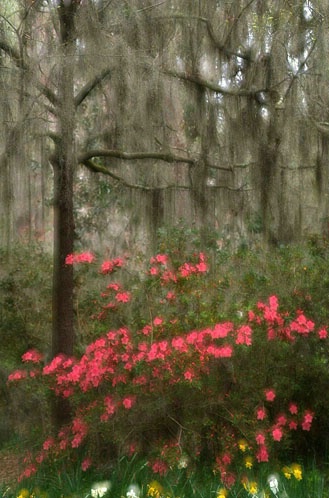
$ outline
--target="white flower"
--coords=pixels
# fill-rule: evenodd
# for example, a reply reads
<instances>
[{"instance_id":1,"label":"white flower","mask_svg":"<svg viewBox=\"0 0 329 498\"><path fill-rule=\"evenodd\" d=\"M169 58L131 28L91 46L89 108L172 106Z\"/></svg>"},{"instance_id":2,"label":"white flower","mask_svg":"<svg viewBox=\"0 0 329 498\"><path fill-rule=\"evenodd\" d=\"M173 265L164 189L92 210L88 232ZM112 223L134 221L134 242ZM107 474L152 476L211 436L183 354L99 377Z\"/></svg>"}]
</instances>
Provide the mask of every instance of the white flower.
<instances>
[{"instance_id":1,"label":"white flower","mask_svg":"<svg viewBox=\"0 0 329 498\"><path fill-rule=\"evenodd\" d=\"M275 496L279 493L279 483L278 476L275 474L273 474L268 477L268 482L270 489Z\"/></svg>"},{"instance_id":2,"label":"white flower","mask_svg":"<svg viewBox=\"0 0 329 498\"><path fill-rule=\"evenodd\" d=\"M126 495L127 498L139 498L140 494L140 489L138 485L136 484L131 484L128 488Z\"/></svg>"},{"instance_id":3,"label":"white flower","mask_svg":"<svg viewBox=\"0 0 329 498\"><path fill-rule=\"evenodd\" d=\"M180 458L180 459L177 466L178 466L179 469L187 468L188 464L188 457L184 455Z\"/></svg>"},{"instance_id":4,"label":"white flower","mask_svg":"<svg viewBox=\"0 0 329 498\"><path fill-rule=\"evenodd\" d=\"M111 488L111 482L109 481L101 481L103 482L98 482L93 484L91 488L91 494L92 498L102 498Z\"/></svg>"}]
</instances>

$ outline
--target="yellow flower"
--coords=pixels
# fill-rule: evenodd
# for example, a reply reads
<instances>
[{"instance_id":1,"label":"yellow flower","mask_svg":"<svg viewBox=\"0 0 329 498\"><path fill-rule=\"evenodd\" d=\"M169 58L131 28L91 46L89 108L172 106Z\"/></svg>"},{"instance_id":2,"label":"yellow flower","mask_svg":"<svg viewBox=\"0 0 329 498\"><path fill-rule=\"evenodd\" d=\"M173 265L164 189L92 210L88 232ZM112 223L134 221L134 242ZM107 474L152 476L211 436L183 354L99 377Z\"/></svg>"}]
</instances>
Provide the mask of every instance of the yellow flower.
<instances>
[{"instance_id":1,"label":"yellow flower","mask_svg":"<svg viewBox=\"0 0 329 498\"><path fill-rule=\"evenodd\" d=\"M255 495L257 493L258 489L257 482L253 481L254 482L250 482L249 487L249 493L253 495Z\"/></svg>"},{"instance_id":2,"label":"yellow flower","mask_svg":"<svg viewBox=\"0 0 329 498\"><path fill-rule=\"evenodd\" d=\"M18 494L17 498L28 498L30 497L30 493L28 489L24 488L22 488L19 492L19 496Z\"/></svg>"},{"instance_id":3,"label":"yellow flower","mask_svg":"<svg viewBox=\"0 0 329 498\"><path fill-rule=\"evenodd\" d=\"M296 480L302 480L302 470L300 465L298 464L293 464L291 467L292 472Z\"/></svg>"},{"instance_id":4,"label":"yellow flower","mask_svg":"<svg viewBox=\"0 0 329 498\"><path fill-rule=\"evenodd\" d=\"M217 496L216 498L226 498L228 494L228 490L224 488L220 488L218 491Z\"/></svg>"},{"instance_id":5,"label":"yellow flower","mask_svg":"<svg viewBox=\"0 0 329 498\"><path fill-rule=\"evenodd\" d=\"M243 479L242 482L244 487L248 493L252 495L256 495L258 488L257 482L253 481L250 482L248 479Z\"/></svg>"},{"instance_id":6,"label":"yellow flower","mask_svg":"<svg viewBox=\"0 0 329 498\"><path fill-rule=\"evenodd\" d=\"M238 445L239 449L243 452L245 452L248 447L248 444L246 440L245 439L241 439L240 441L239 439Z\"/></svg>"},{"instance_id":7,"label":"yellow flower","mask_svg":"<svg viewBox=\"0 0 329 498\"><path fill-rule=\"evenodd\" d=\"M251 456L246 456L245 461L244 459L245 465L246 468L251 469L253 465L253 460Z\"/></svg>"},{"instance_id":8,"label":"yellow flower","mask_svg":"<svg viewBox=\"0 0 329 498\"><path fill-rule=\"evenodd\" d=\"M292 470L289 467L285 466L282 470L282 471L284 475L287 479L290 479L292 474Z\"/></svg>"},{"instance_id":9,"label":"yellow flower","mask_svg":"<svg viewBox=\"0 0 329 498\"><path fill-rule=\"evenodd\" d=\"M163 488L159 482L154 480L149 484L147 486L148 489L147 494L149 497L156 498L160 498L163 492Z\"/></svg>"}]
</instances>

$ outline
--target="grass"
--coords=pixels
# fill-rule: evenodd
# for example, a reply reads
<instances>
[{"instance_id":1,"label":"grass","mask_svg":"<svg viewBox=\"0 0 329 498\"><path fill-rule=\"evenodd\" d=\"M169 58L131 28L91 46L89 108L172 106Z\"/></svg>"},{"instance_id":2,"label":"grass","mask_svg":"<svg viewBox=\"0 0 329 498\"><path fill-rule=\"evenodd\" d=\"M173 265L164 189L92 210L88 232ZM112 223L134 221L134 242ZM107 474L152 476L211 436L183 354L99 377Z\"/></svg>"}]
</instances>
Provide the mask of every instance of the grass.
<instances>
[{"instance_id":1,"label":"grass","mask_svg":"<svg viewBox=\"0 0 329 498\"><path fill-rule=\"evenodd\" d=\"M312 466L307 469L302 469L302 474L296 474L298 478L293 474L293 470L288 478L287 470L272 468L270 464L265 464L256 477L251 470L244 472L237 472L237 482L229 489L225 488L216 475L208 468L188 469L172 469L165 477L154 474L145 462L135 457L129 459L125 457L118 460L115 466L105 472L81 472L80 468L69 472L63 471L59 474L50 469L46 472L31 479L27 482L16 487L0 486L0 497L6 498L112 498L242 498L328 498L329 492L324 473ZM269 476L277 478L277 489L269 487Z\"/></svg>"}]
</instances>

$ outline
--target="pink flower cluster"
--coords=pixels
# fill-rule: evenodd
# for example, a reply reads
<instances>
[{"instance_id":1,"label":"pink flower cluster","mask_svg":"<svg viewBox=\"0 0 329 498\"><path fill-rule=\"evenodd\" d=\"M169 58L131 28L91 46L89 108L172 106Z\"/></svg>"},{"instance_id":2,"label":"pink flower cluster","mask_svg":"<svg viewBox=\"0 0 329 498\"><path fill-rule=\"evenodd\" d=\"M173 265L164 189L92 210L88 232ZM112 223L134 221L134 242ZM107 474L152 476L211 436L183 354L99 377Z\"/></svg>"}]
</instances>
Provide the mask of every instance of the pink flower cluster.
<instances>
[{"instance_id":1,"label":"pink flower cluster","mask_svg":"<svg viewBox=\"0 0 329 498\"><path fill-rule=\"evenodd\" d=\"M297 336L307 336L315 330L315 323L307 318L304 314L302 310L297 310L295 318L291 319L288 313L281 313L279 310L279 304L276 296L270 296L268 303L259 302L257 305L258 314L251 310L248 315L249 321L250 324L265 325L267 332L267 336L268 340L279 339L290 342L294 342ZM320 339L326 339L328 334L326 328L323 327L318 330L317 334Z\"/></svg>"},{"instance_id":2,"label":"pink flower cluster","mask_svg":"<svg viewBox=\"0 0 329 498\"><path fill-rule=\"evenodd\" d=\"M47 382L56 395L73 400L76 411L70 425L61 429L56 437L46 438L41 450L29 464L23 477L31 475L42 461L52 455L78 448L85 442L94 425L112 422L138 409L143 400L148 399L151 404L159 396L173 395L179 386L199 392L225 410L225 420L232 419L232 434L230 430L222 452L216 459L215 468L225 486L232 486L236 478L232 469L237 449L236 434L234 430L236 413L231 410L237 409L230 396L230 387L226 387L225 378L227 371L232 371L233 388L248 382L248 378L235 378L234 363L236 356L238 362L253 349L256 336L269 344L282 342L292 344L299 338L303 340L312 334L322 341L328 337L324 326L316 333L315 324L299 310L292 319L288 314L280 312L277 296L271 296L267 303L258 303L257 308L249 312L247 323L237 325L229 321L220 322L204 328L184 331L176 327L177 322L175 314L170 321L165 313L154 314L135 331L125 326L114 330L109 330L86 347L84 354L79 358L68 358L61 354L43 366L43 355L33 349L26 352L21 359L28 368L11 373L8 380L14 382L29 378L35 381ZM262 387L258 394L258 401L251 406L249 400L241 399L241 413L246 408L250 431L248 445L259 463L269 461L270 450L298 428L309 432L314 418L314 411L302 409L293 401L289 402L287 411L276 412L276 408L282 407L281 394L271 386L263 385L260 378L259 383ZM150 274L158 279L166 306L174 306L179 291L195 279L188 279L192 275L202 275L208 271L205 255L201 252L197 257L197 262L185 263L174 271L167 255L159 254L152 258ZM110 282L101 297L107 301L97 318L102 319L105 313L119 304L127 304L132 298L131 293L124 290L118 282ZM106 275L123 266L123 258L104 261L100 273ZM165 454L161 454L150 463L154 472L165 473L169 467L165 460ZM95 261L91 253L68 255L66 264ZM209 380L214 371L219 372L215 382L223 389L209 385ZM90 457L86 457L82 467L85 471L91 464ZM222 427L218 430L220 443L222 439ZM177 286L169 291L167 286Z\"/></svg>"},{"instance_id":3,"label":"pink flower cluster","mask_svg":"<svg viewBox=\"0 0 329 498\"><path fill-rule=\"evenodd\" d=\"M66 256L65 263L68 265L70 265L82 263L92 263L95 259L95 255L88 251L87 252L79 253L73 253Z\"/></svg>"},{"instance_id":4,"label":"pink flower cluster","mask_svg":"<svg viewBox=\"0 0 329 498\"><path fill-rule=\"evenodd\" d=\"M124 290L120 284L116 282L111 282L113 283L108 284L105 292L102 291L101 298L107 300L106 304L102 305L102 311L95 316L98 320L102 320L106 317L109 310L116 310L121 303L125 304L131 301L131 293Z\"/></svg>"},{"instance_id":5,"label":"pink flower cluster","mask_svg":"<svg viewBox=\"0 0 329 498\"><path fill-rule=\"evenodd\" d=\"M152 266L151 266L149 271L150 275L154 276L158 276L163 284L166 284L170 282L177 282L179 278L184 279L189 278L191 275L202 274L206 273L208 270L208 265L204 253L200 252L198 255L198 259L196 263L186 262L178 268L177 273L171 268L170 263L168 256L163 254L159 254L151 258L150 262Z\"/></svg>"},{"instance_id":6,"label":"pink flower cluster","mask_svg":"<svg viewBox=\"0 0 329 498\"><path fill-rule=\"evenodd\" d=\"M116 258L112 260L107 260L102 263L101 268L101 273L104 274L108 274L113 272L116 268L119 268L123 267L124 264L124 260L121 258Z\"/></svg>"}]
</instances>

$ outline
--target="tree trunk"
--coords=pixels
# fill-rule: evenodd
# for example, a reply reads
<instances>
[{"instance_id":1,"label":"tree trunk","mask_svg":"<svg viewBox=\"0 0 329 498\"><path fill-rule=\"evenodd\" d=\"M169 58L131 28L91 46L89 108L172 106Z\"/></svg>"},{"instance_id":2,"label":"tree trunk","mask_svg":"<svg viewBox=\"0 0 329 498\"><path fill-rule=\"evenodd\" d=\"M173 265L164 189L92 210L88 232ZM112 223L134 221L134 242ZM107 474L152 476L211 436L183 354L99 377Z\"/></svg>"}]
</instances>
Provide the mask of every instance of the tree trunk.
<instances>
[{"instance_id":1,"label":"tree trunk","mask_svg":"<svg viewBox=\"0 0 329 498\"><path fill-rule=\"evenodd\" d=\"M69 5L61 1L58 11L60 24L61 48L61 65L59 73L59 79L58 94L59 98L58 113L58 142L52 162L54 170L54 258L53 291L53 320L52 343L52 356L63 354L69 356L73 355L74 350L73 269L71 265L65 265L65 257L73 251L74 239L73 186L73 178L76 160L75 155L74 137L75 119L74 88L74 67L72 63L75 51L75 39L74 18L76 10L76 3ZM70 420L70 404L61 400L56 403L54 411L54 422L57 427Z\"/></svg>"}]
</instances>

